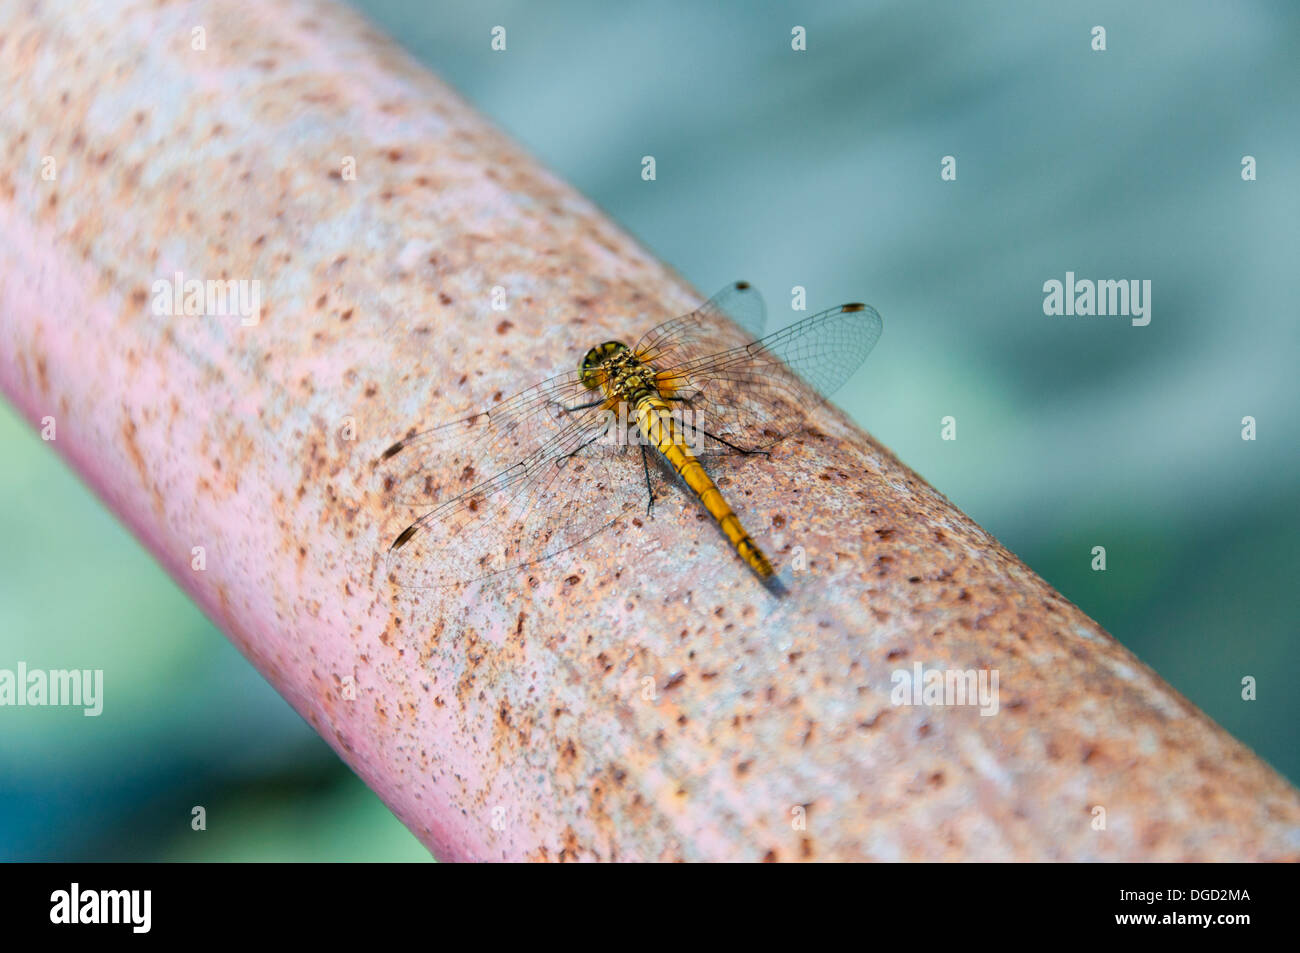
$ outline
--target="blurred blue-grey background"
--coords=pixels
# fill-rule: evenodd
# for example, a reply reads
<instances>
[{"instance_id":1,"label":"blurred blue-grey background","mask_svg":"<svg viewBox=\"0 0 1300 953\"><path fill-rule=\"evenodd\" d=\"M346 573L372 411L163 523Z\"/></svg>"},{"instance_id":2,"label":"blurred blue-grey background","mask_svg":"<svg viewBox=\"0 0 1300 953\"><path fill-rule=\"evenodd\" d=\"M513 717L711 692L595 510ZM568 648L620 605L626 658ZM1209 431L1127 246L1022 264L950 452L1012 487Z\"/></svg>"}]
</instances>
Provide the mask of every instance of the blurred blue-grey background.
<instances>
[{"instance_id":1,"label":"blurred blue-grey background","mask_svg":"<svg viewBox=\"0 0 1300 953\"><path fill-rule=\"evenodd\" d=\"M885 333L867 368L837 399L872 433L1203 709L1292 779L1299 779L1296 607L1300 497L1296 478L1300 152L1300 5L1292 3L713 3L428 3L373 0L356 4L478 107L706 293L744 276L766 293L772 326L791 321L790 288L806 287L811 311L847 300L869 300L885 316ZM7 709L0 734L0 859L424 859L426 852L215 630L10 408L0 408L0 666L104 668L107 713L92 720L71 709ZM1124 319L1045 317L1042 284L1071 270L1081 277L1151 279L1152 323L1139 329ZM208 807L209 831L189 831L188 805ZM1258 701L1241 701L1241 678L1259 679ZM494 25L507 27L507 52L489 49ZM956 157L957 181L940 180L941 157ZM641 156L656 157L657 180L641 180ZM1108 571L1090 570L1095 545L1106 546ZM1244 155L1257 158L1258 181L1242 181ZM807 51L791 50L793 26L807 29ZM941 440L943 417L957 418L957 440ZM1240 438L1246 415L1257 419L1258 440ZM1106 51L1092 51L1093 26L1106 28Z\"/></svg>"}]
</instances>

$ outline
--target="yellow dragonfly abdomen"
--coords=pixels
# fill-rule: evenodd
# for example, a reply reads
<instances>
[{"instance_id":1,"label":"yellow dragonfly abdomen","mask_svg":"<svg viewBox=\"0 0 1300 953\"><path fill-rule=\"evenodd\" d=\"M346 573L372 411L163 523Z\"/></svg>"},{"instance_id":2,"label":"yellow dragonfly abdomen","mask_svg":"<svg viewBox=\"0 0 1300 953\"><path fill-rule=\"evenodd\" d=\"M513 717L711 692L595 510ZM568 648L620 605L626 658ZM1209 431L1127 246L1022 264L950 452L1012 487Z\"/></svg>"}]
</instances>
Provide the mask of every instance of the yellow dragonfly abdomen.
<instances>
[{"instance_id":1,"label":"yellow dragonfly abdomen","mask_svg":"<svg viewBox=\"0 0 1300 953\"><path fill-rule=\"evenodd\" d=\"M693 453L674 421L671 408L661 396L646 393L635 403L635 420L644 438L662 454L717 523L740 557L765 581L775 577L775 570L766 556L750 537L718 488Z\"/></svg>"}]
</instances>

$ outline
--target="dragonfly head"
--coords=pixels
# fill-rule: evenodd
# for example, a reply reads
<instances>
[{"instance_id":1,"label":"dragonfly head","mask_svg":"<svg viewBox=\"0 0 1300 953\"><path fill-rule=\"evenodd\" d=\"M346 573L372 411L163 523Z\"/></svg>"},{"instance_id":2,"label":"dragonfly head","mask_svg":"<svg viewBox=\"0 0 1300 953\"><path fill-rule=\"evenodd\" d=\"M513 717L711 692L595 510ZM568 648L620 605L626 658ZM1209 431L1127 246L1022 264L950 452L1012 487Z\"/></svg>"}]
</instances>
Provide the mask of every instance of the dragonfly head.
<instances>
[{"instance_id":1,"label":"dragonfly head","mask_svg":"<svg viewBox=\"0 0 1300 953\"><path fill-rule=\"evenodd\" d=\"M600 388L607 378L609 363L613 357L627 350L626 344L616 341L608 341L588 351L580 367L582 384L588 389L593 390Z\"/></svg>"}]
</instances>

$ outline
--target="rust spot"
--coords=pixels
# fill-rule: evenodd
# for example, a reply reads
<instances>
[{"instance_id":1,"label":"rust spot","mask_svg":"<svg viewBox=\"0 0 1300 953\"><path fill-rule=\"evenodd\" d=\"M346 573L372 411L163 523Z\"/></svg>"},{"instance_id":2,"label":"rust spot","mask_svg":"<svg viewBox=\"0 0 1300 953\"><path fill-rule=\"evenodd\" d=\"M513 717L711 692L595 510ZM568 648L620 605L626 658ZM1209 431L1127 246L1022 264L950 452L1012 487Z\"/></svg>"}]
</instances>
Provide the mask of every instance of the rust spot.
<instances>
[{"instance_id":1,"label":"rust spot","mask_svg":"<svg viewBox=\"0 0 1300 953\"><path fill-rule=\"evenodd\" d=\"M160 514L164 511L163 503L157 491L153 486L146 461L136 441L137 427L133 419L127 418L123 424L122 431L123 440L127 453L141 480L143 486L150 490L155 506Z\"/></svg>"}]
</instances>

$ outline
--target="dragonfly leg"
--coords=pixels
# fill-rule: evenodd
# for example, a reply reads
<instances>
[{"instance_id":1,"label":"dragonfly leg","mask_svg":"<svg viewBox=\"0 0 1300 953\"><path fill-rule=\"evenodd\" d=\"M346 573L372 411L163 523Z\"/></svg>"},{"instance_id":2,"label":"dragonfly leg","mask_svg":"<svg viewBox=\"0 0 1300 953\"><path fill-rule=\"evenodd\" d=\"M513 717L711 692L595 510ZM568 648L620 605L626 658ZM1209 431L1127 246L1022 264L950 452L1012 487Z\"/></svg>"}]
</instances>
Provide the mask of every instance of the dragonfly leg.
<instances>
[{"instance_id":1,"label":"dragonfly leg","mask_svg":"<svg viewBox=\"0 0 1300 953\"><path fill-rule=\"evenodd\" d=\"M766 450L750 449L741 447L705 430L697 425L683 421L683 425L689 427L697 433L701 433L741 454L746 455L760 454L770 456L770 452ZM692 397L670 396L663 399L670 401L683 403L692 407Z\"/></svg>"},{"instance_id":2,"label":"dragonfly leg","mask_svg":"<svg viewBox=\"0 0 1300 953\"><path fill-rule=\"evenodd\" d=\"M771 456L770 451L759 449L749 449L738 446L714 434L708 432L701 429L702 433L711 438L744 455L758 455Z\"/></svg>"},{"instance_id":3,"label":"dragonfly leg","mask_svg":"<svg viewBox=\"0 0 1300 953\"><path fill-rule=\"evenodd\" d=\"M702 433L706 436L730 448L743 455L759 455L770 456L770 451L758 449L750 449L742 447L732 443L717 435L710 433L702 428L696 427L697 432Z\"/></svg>"},{"instance_id":4,"label":"dragonfly leg","mask_svg":"<svg viewBox=\"0 0 1300 953\"><path fill-rule=\"evenodd\" d=\"M601 398L591 402L571 407L568 407L557 401L552 403L566 413L573 413L599 406L605 403L605 399Z\"/></svg>"},{"instance_id":5,"label":"dragonfly leg","mask_svg":"<svg viewBox=\"0 0 1300 953\"><path fill-rule=\"evenodd\" d=\"M567 461L573 458L584 449L601 439L604 434L603 430L587 441L568 453L556 459L561 459Z\"/></svg>"},{"instance_id":6,"label":"dragonfly leg","mask_svg":"<svg viewBox=\"0 0 1300 953\"><path fill-rule=\"evenodd\" d=\"M642 458L648 496L647 511L647 517L652 517L655 499L650 476L648 449L644 442L641 446Z\"/></svg>"}]
</instances>

